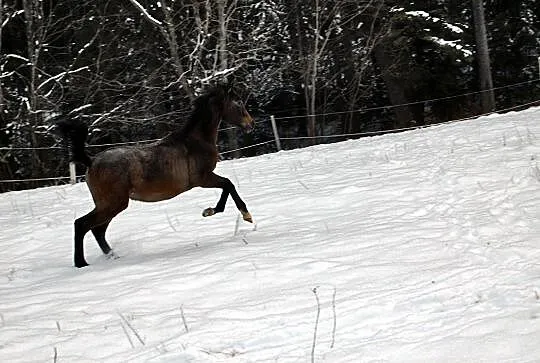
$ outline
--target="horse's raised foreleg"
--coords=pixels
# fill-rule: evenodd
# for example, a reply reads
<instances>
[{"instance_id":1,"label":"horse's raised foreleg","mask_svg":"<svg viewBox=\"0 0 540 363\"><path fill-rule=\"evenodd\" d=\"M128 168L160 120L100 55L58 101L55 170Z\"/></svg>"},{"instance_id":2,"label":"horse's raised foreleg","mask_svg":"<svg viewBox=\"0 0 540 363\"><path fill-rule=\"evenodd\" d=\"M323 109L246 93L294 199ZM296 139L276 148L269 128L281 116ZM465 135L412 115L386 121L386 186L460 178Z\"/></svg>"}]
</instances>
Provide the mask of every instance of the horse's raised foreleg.
<instances>
[{"instance_id":1,"label":"horse's raised foreleg","mask_svg":"<svg viewBox=\"0 0 540 363\"><path fill-rule=\"evenodd\" d=\"M243 217L243 219L251 223L253 222L251 214L248 211L245 203L238 194L234 185L229 179L212 173L210 173L203 181L200 187L207 188L222 188L222 193L216 207L212 208L206 208L203 212L204 217L210 216L224 211L225 205L228 197L230 194Z\"/></svg>"}]
</instances>

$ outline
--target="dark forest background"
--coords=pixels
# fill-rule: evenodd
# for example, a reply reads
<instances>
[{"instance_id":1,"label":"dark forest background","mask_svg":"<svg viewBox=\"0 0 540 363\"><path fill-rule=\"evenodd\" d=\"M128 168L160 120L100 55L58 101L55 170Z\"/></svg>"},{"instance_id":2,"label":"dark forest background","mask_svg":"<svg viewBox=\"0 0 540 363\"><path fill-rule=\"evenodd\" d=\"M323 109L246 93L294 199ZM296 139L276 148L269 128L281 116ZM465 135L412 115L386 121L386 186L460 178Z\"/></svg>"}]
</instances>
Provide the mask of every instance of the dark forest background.
<instances>
[{"instance_id":1,"label":"dark forest background","mask_svg":"<svg viewBox=\"0 0 540 363\"><path fill-rule=\"evenodd\" d=\"M90 145L128 142L160 138L184 122L192 101L208 84L225 79L234 85L258 123L256 132L246 136L231 128L220 133L220 149L225 151L273 139L268 115L276 115L280 135L288 138L379 131L444 122L491 111L482 108L475 34L474 0L332 0L199 0L0 0L0 180L56 177L68 175L68 153L54 134L54 122L64 118L81 118L90 126ZM484 7L496 111L539 100L540 1L536 0L485 0ZM0 183L0 191L56 184L59 180ZM269 144L226 154L226 157L250 156L275 150L275 145ZM284 148L300 147L312 143L340 140L320 138L284 141ZM108 146L94 146L90 152L95 153Z\"/></svg>"}]
</instances>

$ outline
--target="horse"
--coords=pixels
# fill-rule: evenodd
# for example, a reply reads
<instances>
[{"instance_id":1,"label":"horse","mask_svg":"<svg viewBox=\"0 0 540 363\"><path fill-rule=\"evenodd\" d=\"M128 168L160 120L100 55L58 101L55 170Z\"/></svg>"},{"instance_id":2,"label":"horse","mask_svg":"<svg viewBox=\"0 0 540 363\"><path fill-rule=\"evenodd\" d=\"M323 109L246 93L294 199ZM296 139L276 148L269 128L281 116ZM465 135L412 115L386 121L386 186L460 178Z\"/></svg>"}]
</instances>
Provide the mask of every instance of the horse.
<instances>
[{"instance_id":1,"label":"horse","mask_svg":"<svg viewBox=\"0 0 540 363\"><path fill-rule=\"evenodd\" d=\"M235 97L229 87L224 85L211 88L204 94L195 99L192 111L186 123L162 139L151 144L145 145L116 147L100 152L92 158L86 152L85 145L88 134L88 128L84 122L75 119L58 121L56 125L59 133L65 140L71 151L72 161L86 166L86 182L96 207L87 214L74 221L74 265L79 268L89 265L85 260L83 241L88 231L92 232L100 248L105 255L116 257L105 237L106 230L113 218L127 208L129 199L148 202L156 202L172 198L195 187L223 189L221 195L215 207L206 208L201 214L206 217L223 212L229 195L231 196L245 221L253 223L252 216L230 180L213 173L219 158L216 144L220 120L239 127L246 132L251 132L254 127L254 121L242 102Z\"/></svg>"}]
</instances>

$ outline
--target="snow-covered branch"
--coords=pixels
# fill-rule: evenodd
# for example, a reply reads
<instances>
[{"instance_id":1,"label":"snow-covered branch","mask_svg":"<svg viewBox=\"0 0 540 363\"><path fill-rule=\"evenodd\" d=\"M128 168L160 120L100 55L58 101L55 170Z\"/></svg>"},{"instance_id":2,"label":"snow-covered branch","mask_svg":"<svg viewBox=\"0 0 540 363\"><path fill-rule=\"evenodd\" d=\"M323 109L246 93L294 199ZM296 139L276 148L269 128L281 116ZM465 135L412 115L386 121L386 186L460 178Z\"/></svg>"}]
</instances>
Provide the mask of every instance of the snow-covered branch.
<instances>
[{"instance_id":1,"label":"snow-covered branch","mask_svg":"<svg viewBox=\"0 0 540 363\"><path fill-rule=\"evenodd\" d=\"M152 16L137 0L130 0L130 1L135 7L141 11L145 18L154 24L154 25L161 26L163 25L163 23Z\"/></svg>"},{"instance_id":2,"label":"snow-covered branch","mask_svg":"<svg viewBox=\"0 0 540 363\"><path fill-rule=\"evenodd\" d=\"M26 62L30 62L30 60L29 59L19 55L15 54L8 54L7 53L6 58L12 58L21 60Z\"/></svg>"},{"instance_id":3,"label":"snow-covered branch","mask_svg":"<svg viewBox=\"0 0 540 363\"><path fill-rule=\"evenodd\" d=\"M18 10L16 11L5 19L0 26L2 28L4 28L10 20L17 16L25 12L22 10Z\"/></svg>"},{"instance_id":4,"label":"snow-covered branch","mask_svg":"<svg viewBox=\"0 0 540 363\"><path fill-rule=\"evenodd\" d=\"M69 74L78 72L84 70L88 69L88 67L86 66L70 71L67 71L59 73L59 74L49 78L40 84L36 89L37 90L41 89L43 86L52 81L57 81L61 79L65 76Z\"/></svg>"},{"instance_id":5,"label":"snow-covered branch","mask_svg":"<svg viewBox=\"0 0 540 363\"><path fill-rule=\"evenodd\" d=\"M239 67L232 67L234 68L230 68L214 72L209 76L206 77L199 80L202 84L207 83L212 80L219 77L223 77L232 73L236 71Z\"/></svg>"}]
</instances>

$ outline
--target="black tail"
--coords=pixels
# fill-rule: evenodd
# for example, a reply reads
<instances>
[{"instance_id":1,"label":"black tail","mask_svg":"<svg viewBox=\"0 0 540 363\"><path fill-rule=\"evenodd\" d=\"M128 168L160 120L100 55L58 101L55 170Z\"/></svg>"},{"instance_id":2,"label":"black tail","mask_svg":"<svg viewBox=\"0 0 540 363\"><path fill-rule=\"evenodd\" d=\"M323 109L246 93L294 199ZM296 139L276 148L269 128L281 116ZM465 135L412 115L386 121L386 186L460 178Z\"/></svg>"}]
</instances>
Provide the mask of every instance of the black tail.
<instances>
[{"instance_id":1,"label":"black tail","mask_svg":"<svg viewBox=\"0 0 540 363\"><path fill-rule=\"evenodd\" d=\"M86 154L85 145L88 133L88 127L83 121L76 119L70 119L68 120L62 120L57 122L56 125L58 132L70 146L72 159L74 162L83 163L86 167L90 167L92 163L92 159Z\"/></svg>"}]
</instances>

